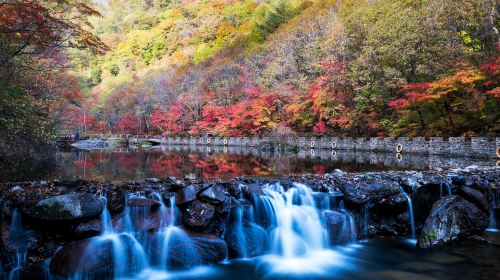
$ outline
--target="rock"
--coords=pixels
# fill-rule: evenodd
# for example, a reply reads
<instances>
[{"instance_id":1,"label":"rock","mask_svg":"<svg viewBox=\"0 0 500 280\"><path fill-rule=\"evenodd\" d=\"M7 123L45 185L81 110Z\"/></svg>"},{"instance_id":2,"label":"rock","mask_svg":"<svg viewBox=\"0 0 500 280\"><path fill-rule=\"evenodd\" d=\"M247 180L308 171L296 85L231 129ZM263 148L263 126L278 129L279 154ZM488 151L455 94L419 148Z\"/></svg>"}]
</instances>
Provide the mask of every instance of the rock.
<instances>
[{"instance_id":1,"label":"rock","mask_svg":"<svg viewBox=\"0 0 500 280\"><path fill-rule=\"evenodd\" d=\"M464 186L461 186L459 189L458 194L462 197L466 199L470 202L473 203L489 216L490 213L490 205L487 199L483 194L483 193L475 189Z\"/></svg>"},{"instance_id":2,"label":"rock","mask_svg":"<svg viewBox=\"0 0 500 280\"><path fill-rule=\"evenodd\" d=\"M245 186L242 184L229 184L227 187L227 189L230 195L237 199L240 199L242 196L242 188Z\"/></svg>"},{"instance_id":3,"label":"rock","mask_svg":"<svg viewBox=\"0 0 500 280\"><path fill-rule=\"evenodd\" d=\"M215 204L218 204L223 203L226 197L224 190L220 185L215 185L217 186L212 186L208 188L200 193L200 198L205 201Z\"/></svg>"},{"instance_id":4,"label":"rock","mask_svg":"<svg viewBox=\"0 0 500 280\"><path fill-rule=\"evenodd\" d=\"M145 179L146 182L153 183L159 183L160 181L159 179L155 178L149 178Z\"/></svg>"},{"instance_id":5,"label":"rock","mask_svg":"<svg viewBox=\"0 0 500 280\"><path fill-rule=\"evenodd\" d=\"M329 238L330 244L338 245L339 244L345 244L353 241L356 237L356 230L353 217L348 213L334 210L323 211L323 216L324 216Z\"/></svg>"},{"instance_id":6,"label":"rock","mask_svg":"<svg viewBox=\"0 0 500 280\"><path fill-rule=\"evenodd\" d=\"M136 198L132 198L127 201L127 205L131 207L142 207L154 209L160 206L160 204L157 200L139 197Z\"/></svg>"},{"instance_id":7,"label":"rock","mask_svg":"<svg viewBox=\"0 0 500 280\"><path fill-rule=\"evenodd\" d=\"M9 190L12 192L17 192L15 193L20 192L23 190L21 186L17 185L13 187Z\"/></svg>"},{"instance_id":8,"label":"rock","mask_svg":"<svg viewBox=\"0 0 500 280\"><path fill-rule=\"evenodd\" d=\"M472 203L461 197L456 195L448 195L436 202L433 206L430 214L425 223L418 241L419 248L428 248L445 244L455 240L465 239L482 232L486 229L488 222L488 216Z\"/></svg>"},{"instance_id":9,"label":"rock","mask_svg":"<svg viewBox=\"0 0 500 280\"><path fill-rule=\"evenodd\" d=\"M421 185L420 185L419 181L423 179L423 174L419 172L411 174L407 176L407 178L403 180L402 184L403 186L407 186L409 188L413 191L417 190Z\"/></svg>"},{"instance_id":10,"label":"rock","mask_svg":"<svg viewBox=\"0 0 500 280\"><path fill-rule=\"evenodd\" d=\"M49 266L50 272L58 276L67 277L73 276L78 273L81 276L92 276L90 278L95 279L108 278L112 275L115 267L113 254L119 254L121 258L129 260L127 262L118 264L118 267L123 275L131 274L143 268L143 263L138 254L133 251L135 240L128 235L113 235L113 238L107 238L97 237L78 241L66 244L58 251L51 260ZM117 247L113 247L114 242L119 242L121 250L114 252Z\"/></svg>"},{"instance_id":11,"label":"rock","mask_svg":"<svg viewBox=\"0 0 500 280\"><path fill-rule=\"evenodd\" d=\"M414 192L411 196L414 211L414 215L416 224L423 224L429 215L431 209L435 202L441 198L441 194L445 195L448 194L445 186L437 184L426 184L421 187Z\"/></svg>"},{"instance_id":12,"label":"rock","mask_svg":"<svg viewBox=\"0 0 500 280\"><path fill-rule=\"evenodd\" d=\"M215 212L215 207L211 204L195 200L189 204L184 213L183 218L185 224L191 227L207 227L214 216Z\"/></svg>"},{"instance_id":13,"label":"rock","mask_svg":"<svg viewBox=\"0 0 500 280\"><path fill-rule=\"evenodd\" d=\"M78 219L98 216L103 211L104 205L102 200L93 196L93 195L86 193L72 193L70 194L66 194L53 197L39 201L36 205L29 210L29 216L35 219L51 221L64 220L69 221Z\"/></svg>"},{"instance_id":14,"label":"rock","mask_svg":"<svg viewBox=\"0 0 500 280\"><path fill-rule=\"evenodd\" d=\"M337 207L339 203L343 198L343 194L340 192L317 192L312 194L313 198L315 201L316 205L322 209L332 209Z\"/></svg>"},{"instance_id":15,"label":"rock","mask_svg":"<svg viewBox=\"0 0 500 280\"><path fill-rule=\"evenodd\" d=\"M177 191L176 200L176 205L181 205L192 202L192 201L196 200L198 192L202 189L201 186L197 185L189 185Z\"/></svg>"},{"instance_id":16,"label":"rock","mask_svg":"<svg viewBox=\"0 0 500 280\"><path fill-rule=\"evenodd\" d=\"M261 227L255 224L251 223L239 224L239 227L236 223L230 226L225 235L225 239L229 250L229 255L232 257L240 257L249 258L261 255L264 253L267 247L267 234L265 230Z\"/></svg>"},{"instance_id":17,"label":"rock","mask_svg":"<svg viewBox=\"0 0 500 280\"><path fill-rule=\"evenodd\" d=\"M346 175L346 173L339 169L335 169L334 172L335 174L342 177Z\"/></svg>"},{"instance_id":18,"label":"rock","mask_svg":"<svg viewBox=\"0 0 500 280\"><path fill-rule=\"evenodd\" d=\"M357 204L362 204L372 200L378 199L390 196L395 194L400 193L400 187L398 183L392 182L377 182L375 183L363 184L365 183L353 184L349 183L345 184L343 193L347 202L348 201Z\"/></svg>"},{"instance_id":19,"label":"rock","mask_svg":"<svg viewBox=\"0 0 500 280\"><path fill-rule=\"evenodd\" d=\"M94 219L89 221L83 222L77 225L74 231L78 236L89 237L97 235L101 232L102 227L102 223L100 219Z\"/></svg>"},{"instance_id":20,"label":"rock","mask_svg":"<svg viewBox=\"0 0 500 280\"><path fill-rule=\"evenodd\" d=\"M262 186L259 184L250 184L243 187L243 192L246 199L252 200L254 195L265 195L264 191L262 190Z\"/></svg>"},{"instance_id":21,"label":"rock","mask_svg":"<svg viewBox=\"0 0 500 280\"><path fill-rule=\"evenodd\" d=\"M213 235L191 234L191 242L186 243L174 242L169 249L170 254L169 257L169 264L173 266L188 266L199 265L216 264L221 262L227 258L228 249L225 241L218 237Z\"/></svg>"},{"instance_id":22,"label":"rock","mask_svg":"<svg viewBox=\"0 0 500 280\"><path fill-rule=\"evenodd\" d=\"M466 185L466 177L460 175L456 175L456 174L452 176L448 176L448 178L450 178L452 184L454 185L463 186L461 185Z\"/></svg>"},{"instance_id":23,"label":"rock","mask_svg":"<svg viewBox=\"0 0 500 280\"><path fill-rule=\"evenodd\" d=\"M107 200L107 206L109 211L114 214L122 212L124 210L125 202L125 196L122 190L114 190L112 191L111 191L106 194Z\"/></svg>"},{"instance_id":24,"label":"rock","mask_svg":"<svg viewBox=\"0 0 500 280\"><path fill-rule=\"evenodd\" d=\"M185 183L175 177L172 176L165 179L163 180L167 183L169 183L174 191L180 190L186 186Z\"/></svg>"}]
</instances>

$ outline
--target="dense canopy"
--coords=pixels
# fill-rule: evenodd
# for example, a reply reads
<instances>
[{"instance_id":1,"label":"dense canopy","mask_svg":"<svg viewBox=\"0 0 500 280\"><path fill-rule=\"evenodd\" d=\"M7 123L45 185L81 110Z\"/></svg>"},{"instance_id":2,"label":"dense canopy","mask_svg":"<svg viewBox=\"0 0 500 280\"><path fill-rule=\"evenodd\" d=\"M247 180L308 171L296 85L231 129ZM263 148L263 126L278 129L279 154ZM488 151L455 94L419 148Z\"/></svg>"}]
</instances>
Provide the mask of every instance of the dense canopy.
<instances>
[{"instance_id":1,"label":"dense canopy","mask_svg":"<svg viewBox=\"0 0 500 280\"><path fill-rule=\"evenodd\" d=\"M500 131L499 4L494 0L469 1L465 0L226 0L205 1L185 0L104 0L100 1L60 0L5 0L0 2L0 126L0 148L14 141L42 142L58 132L138 133L180 135L201 135L208 133L221 136L306 134L364 136L455 136L498 135Z\"/></svg>"}]
</instances>

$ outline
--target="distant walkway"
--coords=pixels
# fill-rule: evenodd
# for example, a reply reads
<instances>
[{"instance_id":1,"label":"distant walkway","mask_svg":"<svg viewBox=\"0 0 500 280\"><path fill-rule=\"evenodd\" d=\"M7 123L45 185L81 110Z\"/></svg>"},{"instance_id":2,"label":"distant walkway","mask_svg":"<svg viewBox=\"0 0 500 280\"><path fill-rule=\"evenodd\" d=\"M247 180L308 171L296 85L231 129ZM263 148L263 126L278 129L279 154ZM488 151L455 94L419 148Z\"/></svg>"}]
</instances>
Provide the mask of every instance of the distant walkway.
<instances>
[{"instance_id":1,"label":"distant walkway","mask_svg":"<svg viewBox=\"0 0 500 280\"><path fill-rule=\"evenodd\" d=\"M99 139L117 143L121 145L144 146L173 145L218 146L229 146L273 148L277 146L284 146L302 149L314 149L347 150L381 152L386 152L398 154L409 153L427 155L440 155L458 157L500 158L500 138L474 137L469 138L459 137L432 137L428 138L420 137L409 138L405 137L394 138L384 137L361 138L343 137L280 137L276 138L270 137L169 137L145 135L121 134L90 134L80 139ZM68 141L75 142L74 138Z\"/></svg>"}]
</instances>

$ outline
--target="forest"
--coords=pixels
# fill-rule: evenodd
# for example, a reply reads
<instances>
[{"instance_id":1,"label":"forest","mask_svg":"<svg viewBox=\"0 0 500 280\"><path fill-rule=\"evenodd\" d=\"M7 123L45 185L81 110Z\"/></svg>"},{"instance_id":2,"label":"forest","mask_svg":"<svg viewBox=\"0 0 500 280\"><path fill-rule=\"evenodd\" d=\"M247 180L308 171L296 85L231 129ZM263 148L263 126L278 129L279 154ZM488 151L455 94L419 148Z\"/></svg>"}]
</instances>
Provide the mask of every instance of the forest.
<instances>
[{"instance_id":1,"label":"forest","mask_svg":"<svg viewBox=\"0 0 500 280\"><path fill-rule=\"evenodd\" d=\"M167 135L280 136L306 135L367 136L494 136L500 134L500 3L494 0L155 0L105 0L95 1L73 0L1 0L0 6L0 155L30 149L48 142L57 134L79 132L83 134L100 133Z\"/></svg>"}]
</instances>

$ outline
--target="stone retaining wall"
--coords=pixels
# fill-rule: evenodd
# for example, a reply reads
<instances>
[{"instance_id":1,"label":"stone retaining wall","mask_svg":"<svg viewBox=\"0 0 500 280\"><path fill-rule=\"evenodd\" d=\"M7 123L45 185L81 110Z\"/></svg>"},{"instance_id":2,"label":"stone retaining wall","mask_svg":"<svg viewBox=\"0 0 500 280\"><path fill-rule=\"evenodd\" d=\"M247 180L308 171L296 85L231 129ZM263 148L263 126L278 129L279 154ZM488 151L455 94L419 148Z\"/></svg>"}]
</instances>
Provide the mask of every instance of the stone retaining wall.
<instances>
[{"instance_id":1,"label":"stone retaining wall","mask_svg":"<svg viewBox=\"0 0 500 280\"><path fill-rule=\"evenodd\" d=\"M313 137L284 138L254 137L230 137L226 138L214 137L201 138L171 137L172 138L162 139L161 144L168 145L190 145L223 146L258 147L266 145L285 145L305 149L325 149L365 151L397 153L399 147L402 154L409 153L431 155L447 155L454 156L475 157L494 158L499 157L500 137L493 138L477 137L468 138L456 137L445 138L441 137L436 137L426 138L422 137L408 138L404 137L396 138L355 138L347 137L343 138L335 137L323 137L319 138Z\"/></svg>"}]
</instances>

